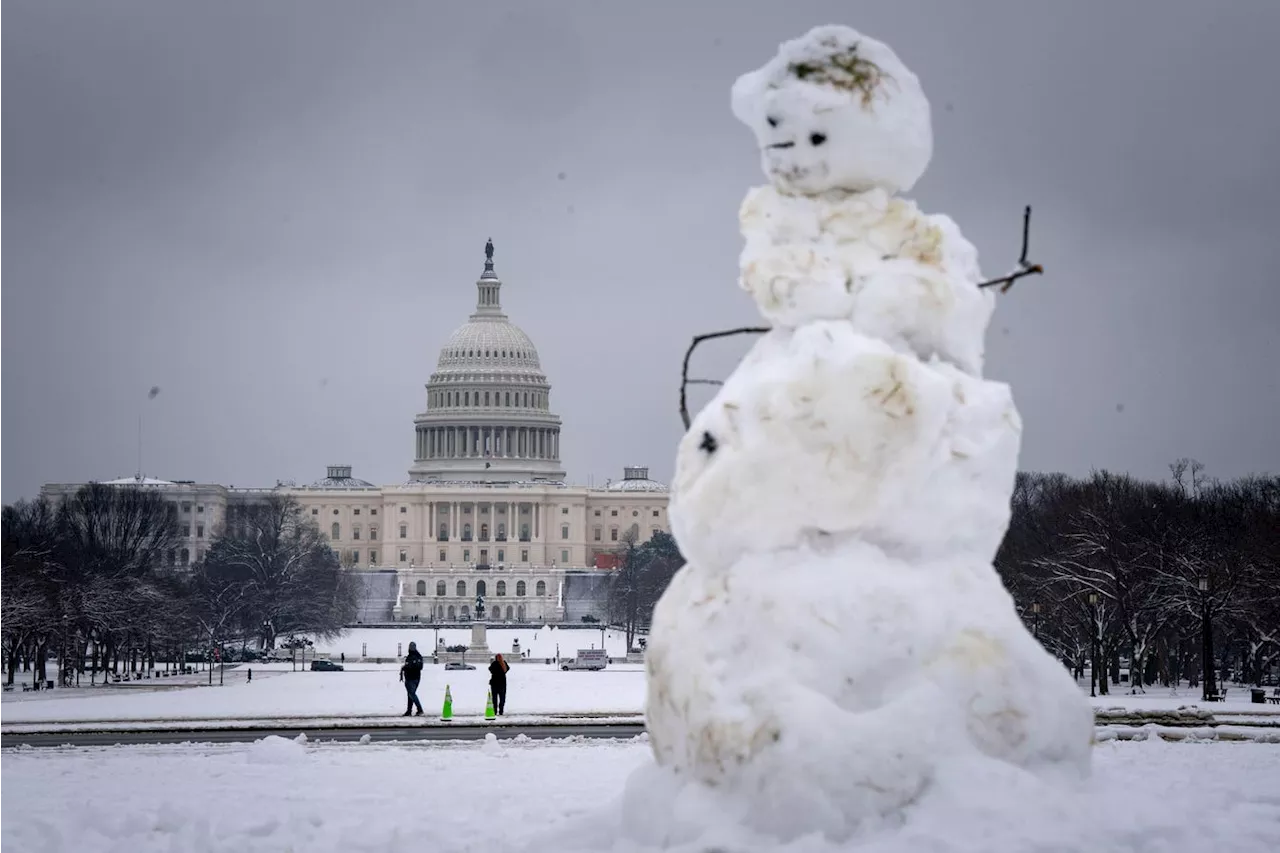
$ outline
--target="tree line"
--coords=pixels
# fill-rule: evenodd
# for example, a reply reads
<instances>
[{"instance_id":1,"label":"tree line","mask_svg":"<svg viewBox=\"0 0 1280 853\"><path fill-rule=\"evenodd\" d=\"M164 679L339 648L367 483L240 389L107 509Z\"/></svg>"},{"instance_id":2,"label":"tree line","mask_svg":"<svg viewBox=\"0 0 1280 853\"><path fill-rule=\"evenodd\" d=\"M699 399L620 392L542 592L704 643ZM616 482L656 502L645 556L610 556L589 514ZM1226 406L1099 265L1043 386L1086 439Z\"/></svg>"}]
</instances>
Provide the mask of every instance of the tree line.
<instances>
[{"instance_id":1,"label":"tree line","mask_svg":"<svg viewBox=\"0 0 1280 853\"><path fill-rule=\"evenodd\" d=\"M1205 678L1203 659L1213 661L1208 677L1260 685L1280 660L1280 476L1254 476L1227 482L1206 479L1201 464L1185 459L1171 465L1171 480L1156 483L1101 471L1081 480L1058 474L1018 473L1011 505L1011 522L995 564L1021 615L1043 644L1081 678L1087 664L1101 694L1122 683L1122 664L1127 664L1128 689L1139 692L1151 685L1177 686L1184 679L1194 684Z\"/></svg>"},{"instance_id":2,"label":"tree line","mask_svg":"<svg viewBox=\"0 0 1280 853\"><path fill-rule=\"evenodd\" d=\"M342 568L324 536L294 499L276 494L239 508L233 525L215 534L207 554L190 567L175 566L173 555L183 542L175 503L143 488L88 484L58 503L43 499L19 502L3 508L3 558L0 564L0 644L10 685L18 668L33 670L35 682L45 681L48 660L58 659L65 684L87 673L92 684L99 673L149 670L209 656L232 642L272 650L278 637L303 633L332 637L354 619L358 604L357 580Z\"/></svg>"}]
</instances>

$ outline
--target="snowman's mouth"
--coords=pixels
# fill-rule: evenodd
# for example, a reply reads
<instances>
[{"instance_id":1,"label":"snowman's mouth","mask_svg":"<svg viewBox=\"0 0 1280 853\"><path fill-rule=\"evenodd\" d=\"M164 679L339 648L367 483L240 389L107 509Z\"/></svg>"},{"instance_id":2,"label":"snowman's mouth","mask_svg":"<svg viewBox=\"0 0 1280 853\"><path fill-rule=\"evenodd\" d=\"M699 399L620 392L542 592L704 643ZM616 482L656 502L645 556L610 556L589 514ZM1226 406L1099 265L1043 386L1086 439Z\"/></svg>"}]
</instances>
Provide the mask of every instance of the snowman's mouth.
<instances>
[{"instance_id":1,"label":"snowman's mouth","mask_svg":"<svg viewBox=\"0 0 1280 853\"><path fill-rule=\"evenodd\" d=\"M786 142L776 143L766 146L767 149L785 149L794 147L795 143L794 141L788 141Z\"/></svg>"}]
</instances>

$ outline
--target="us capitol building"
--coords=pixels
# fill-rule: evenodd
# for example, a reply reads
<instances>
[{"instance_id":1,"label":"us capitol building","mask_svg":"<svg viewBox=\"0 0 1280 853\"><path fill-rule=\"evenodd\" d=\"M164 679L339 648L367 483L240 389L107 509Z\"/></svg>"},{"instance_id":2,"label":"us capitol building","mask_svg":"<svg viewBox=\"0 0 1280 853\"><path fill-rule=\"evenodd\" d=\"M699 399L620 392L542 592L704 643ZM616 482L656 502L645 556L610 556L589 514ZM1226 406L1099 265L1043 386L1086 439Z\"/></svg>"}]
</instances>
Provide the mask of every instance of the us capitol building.
<instances>
[{"instance_id":1,"label":"us capitol building","mask_svg":"<svg viewBox=\"0 0 1280 853\"><path fill-rule=\"evenodd\" d=\"M175 566L200 560L213 536L225 529L245 507L272 493L293 496L327 535L344 564L361 571L367 592L361 622L413 621L450 622L470 620L477 594L485 596L486 622L578 622L581 613L595 611L594 596L626 531L634 528L641 543L667 527L667 486L649 479L645 467L625 467L623 478L598 489L565 484L560 454L560 418L551 410L550 386L531 338L505 315L489 240L474 313L446 340L426 388L426 409L414 417L414 459L403 485L377 486L354 476L350 465L329 465L325 477L307 486L281 484L265 490L132 477L109 482L155 489L177 504L185 542L169 556ZM41 493L54 500L73 493L81 484L48 484Z\"/></svg>"}]
</instances>

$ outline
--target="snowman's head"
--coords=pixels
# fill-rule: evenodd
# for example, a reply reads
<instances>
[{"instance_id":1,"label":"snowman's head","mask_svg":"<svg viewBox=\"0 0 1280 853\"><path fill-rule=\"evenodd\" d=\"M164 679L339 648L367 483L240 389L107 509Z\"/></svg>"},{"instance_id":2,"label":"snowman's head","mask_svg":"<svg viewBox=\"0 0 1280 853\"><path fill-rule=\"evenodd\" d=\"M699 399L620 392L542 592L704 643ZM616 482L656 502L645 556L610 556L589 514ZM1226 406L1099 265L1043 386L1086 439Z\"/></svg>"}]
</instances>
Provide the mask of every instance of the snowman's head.
<instances>
[{"instance_id":1,"label":"snowman's head","mask_svg":"<svg viewBox=\"0 0 1280 853\"><path fill-rule=\"evenodd\" d=\"M733 114L753 130L761 150L763 170L779 191L810 196L834 189L860 193L877 187L893 193L909 190L922 175L932 155L930 106L917 78L888 46L845 26L823 26L780 46L779 53L766 65L737 79L732 91Z\"/></svg>"}]
</instances>

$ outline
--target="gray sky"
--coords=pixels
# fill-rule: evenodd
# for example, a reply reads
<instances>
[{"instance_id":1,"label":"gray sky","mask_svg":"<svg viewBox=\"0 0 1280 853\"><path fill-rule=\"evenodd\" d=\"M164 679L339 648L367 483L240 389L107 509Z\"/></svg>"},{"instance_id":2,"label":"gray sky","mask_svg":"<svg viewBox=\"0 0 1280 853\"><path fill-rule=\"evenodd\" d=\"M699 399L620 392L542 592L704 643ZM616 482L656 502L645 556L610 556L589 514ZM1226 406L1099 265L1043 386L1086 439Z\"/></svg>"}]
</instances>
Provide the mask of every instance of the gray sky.
<instances>
[{"instance_id":1,"label":"gray sky","mask_svg":"<svg viewBox=\"0 0 1280 853\"><path fill-rule=\"evenodd\" d=\"M41 483L129 475L136 468L138 412L144 415L144 470L150 475L248 486L318 479L327 463L352 463L356 475L380 483L404 482L413 451L413 422L442 342L472 309L485 239L493 236L506 309L537 343L564 426L562 450L572 480L620 476L622 464L647 464L668 479L681 429L676 406L680 360L691 334L757 320L749 298L737 290L737 205L748 186L762 182L751 134L730 115L728 89L737 75L762 64L782 41L821 23L847 23L890 43L922 79L935 108L935 160L912 194L926 210L950 213L979 249L988 275L1004 272L1016 255L1021 205L1034 204L1033 256L1050 270L1002 297L988 339L988 376L1011 382L1025 421L1022 467L1082 474L1097 466L1160 478L1173 458L1191 454L1217 477L1280 469L1280 371L1273 347L1280 310L1280 114L1274 107L1280 2L675 2L617 3L62 2L8 0L3 23L3 500L33 495ZM727 343L702 358L697 373L724 376L743 347Z\"/></svg>"}]
</instances>

